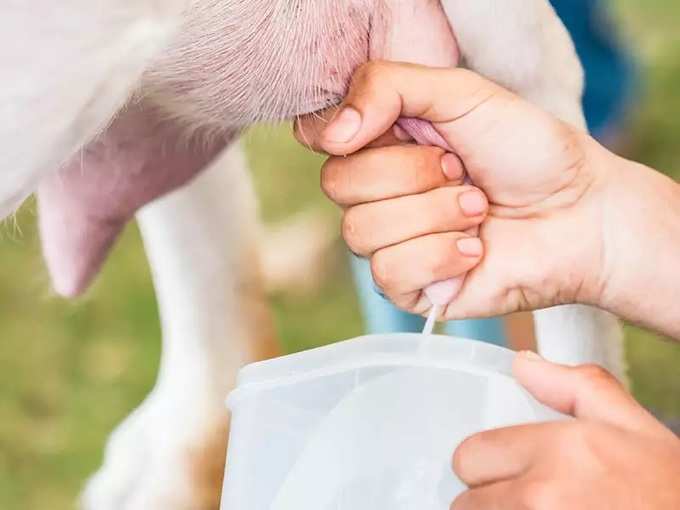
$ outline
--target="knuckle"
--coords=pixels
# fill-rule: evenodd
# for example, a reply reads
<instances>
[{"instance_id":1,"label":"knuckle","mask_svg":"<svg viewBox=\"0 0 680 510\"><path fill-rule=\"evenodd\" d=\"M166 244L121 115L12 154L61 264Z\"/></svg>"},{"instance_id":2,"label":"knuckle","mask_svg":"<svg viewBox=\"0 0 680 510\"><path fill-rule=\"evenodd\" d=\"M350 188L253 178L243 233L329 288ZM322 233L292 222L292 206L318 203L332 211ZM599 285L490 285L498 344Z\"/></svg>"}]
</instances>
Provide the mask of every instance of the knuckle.
<instances>
[{"instance_id":1,"label":"knuckle","mask_svg":"<svg viewBox=\"0 0 680 510\"><path fill-rule=\"evenodd\" d=\"M388 253L386 250L378 250L372 257L370 262L372 274L376 285L385 291L391 286L391 272Z\"/></svg>"},{"instance_id":2,"label":"knuckle","mask_svg":"<svg viewBox=\"0 0 680 510\"><path fill-rule=\"evenodd\" d=\"M324 194L332 201L337 204L341 204L344 192L342 184L342 169L337 158L329 158L324 164L321 171L321 188Z\"/></svg>"},{"instance_id":3,"label":"knuckle","mask_svg":"<svg viewBox=\"0 0 680 510\"><path fill-rule=\"evenodd\" d=\"M471 451L480 439L480 434L469 437L462 441L461 443L455 451L452 460L452 466L453 470L463 481L467 481L469 479L468 472L468 459Z\"/></svg>"},{"instance_id":4,"label":"knuckle","mask_svg":"<svg viewBox=\"0 0 680 510\"><path fill-rule=\"evenodd\" d=\"M367 249L366 245L363 241L363 237L361 233L361 225L360 212L358 212L357 208L350 208L344 213L342 223L342 234L345 241L352 251L356 254L363 256L367 255Z\"/></svg>"},{"instance_id":5,"label":"knuckle","mask_svg":"<svg viewBox=\"0 0 680 510\"><path fill-rule=\"evenodd\" d=\"M601 366L593 364L590 364L579 367L576 369L579 376L587 384L592 387L599 387L603 385L609 385L617 382L613 375Z\"/></svg>"},{"instance_id":6,"label":"knuckle","mask_svg":"<svg viewBox=\"0 0 680 510\"><path fill-rule=\"evenodd\" d=\"M457 476L463 480L465 480L467 471L466 468L466 455L465 440L454 452L452 459L452 468L454 472Z\"/></svg>"},{"instance_id":7,"label":"knuckle","mask_svg":"<svg viewBox=\"0 0 680 510\"><path fill-rule=\"evenodd\" d=\"M453 470L465 483L474 483L475 474L478 470L473 467L478 464L480 456L485 454L483 452L492 451L497 444L498 437L497 430L487 430L475 434L468 437L462 441L454 453L453 458Z\"/></svg>"}]
</instances>

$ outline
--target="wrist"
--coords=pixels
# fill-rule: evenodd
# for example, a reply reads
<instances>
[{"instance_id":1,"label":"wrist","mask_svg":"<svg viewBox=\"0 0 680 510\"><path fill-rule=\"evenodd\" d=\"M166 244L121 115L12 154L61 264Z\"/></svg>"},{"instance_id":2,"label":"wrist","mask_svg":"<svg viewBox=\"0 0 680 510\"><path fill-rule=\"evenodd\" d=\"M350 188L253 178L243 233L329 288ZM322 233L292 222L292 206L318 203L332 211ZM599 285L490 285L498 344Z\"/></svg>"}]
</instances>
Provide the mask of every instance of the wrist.
<instances>
[{"instance_id":1,"label":"wrist","mask_svg":"<svg viewBox=\"0 0 680 510\"><path fill-rule=\"evenodd\" d=\"M594 268L598 269L589 292L589 303L605 309L630 321L648 326L673 336L680 336L680 276L680 186L670 178L645 166L619 157L600 147L594 160L602 173L602 202L599 221L600 229L600 262Z\"/></svg>"},{"instance_id":2,"label":"wrist","mask_svg":"<svg viewBox=\"0 0 680 510\"><path fill-rule=\"evenodd\" d=\"M554 291L547 298L547 302L553 304L571 304L575 303L603 307L602 298L607 281L609 241L607 242L609 197L613 181L617 181L616 168L619 158L614 154L608 151L587 134L583 133L578 144L582 153L582 158L579 164L578 183L571 192L577 197L561 216L559 228L551 224L545 235L553 239L552 253L557 254L559 262L552 276L546 279Z\"/></svg>"}]
</instances>

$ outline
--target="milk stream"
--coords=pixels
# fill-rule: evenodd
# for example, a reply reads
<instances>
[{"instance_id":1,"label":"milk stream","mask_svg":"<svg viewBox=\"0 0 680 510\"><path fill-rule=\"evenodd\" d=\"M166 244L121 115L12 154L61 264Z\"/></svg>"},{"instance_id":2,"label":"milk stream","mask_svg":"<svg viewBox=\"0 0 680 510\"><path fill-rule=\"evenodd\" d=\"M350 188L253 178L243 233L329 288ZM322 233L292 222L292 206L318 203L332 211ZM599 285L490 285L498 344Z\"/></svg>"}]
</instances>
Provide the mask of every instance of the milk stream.
<instances>
[{"instance_id":1,"label":"milk stream","mask_svg":"<svg viewBox=\"0 0 680 510\"><path fill-rule=\"evenodd\" d=\"M432 334L436 323L437 317L439 316L441 309L441 305L433 305L431 310L429 314L423 330L422 334L428 336Z\"/></svg>"}]
</instances>

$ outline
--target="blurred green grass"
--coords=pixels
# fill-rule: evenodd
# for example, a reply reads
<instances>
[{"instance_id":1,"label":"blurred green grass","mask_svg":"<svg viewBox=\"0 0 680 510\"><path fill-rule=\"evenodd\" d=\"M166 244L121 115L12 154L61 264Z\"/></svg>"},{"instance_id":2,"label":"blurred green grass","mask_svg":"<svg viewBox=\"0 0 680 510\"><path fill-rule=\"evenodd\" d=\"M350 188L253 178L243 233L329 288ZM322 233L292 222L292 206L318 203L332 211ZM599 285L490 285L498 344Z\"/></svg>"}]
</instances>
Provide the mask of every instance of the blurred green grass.
<instances>
[{"instance_id":1,"label":"blurred green grass","mask_svg":"<svg viewBox=\"0 0 680 510\"><path fill-rule=\"evenodd\" d=\"M670 0L617 0L612 3L629 38L631 50L638 55L644 74L639 97L633 115L628 145L624 150L625 155L663 171L676 179L680 179L680 147L677 141L680 134L680 33L677 29L680 18L680 3ZM627 350L634 393L641 402L666 418L676 420L680 417L680 344L662 338L655 334L629 325L626 332Z\"/></svg>"},{"instance_id":2,"label":"blurred green grass","mask_svg":"<svg viewBox=\"0 0 680 510\"><path fill-rule=\"evenodd\" d=\"M28 203L14 223L4 226L0 240L0 506L4 510L71 509L84 478L98 466L106 436L144 397L153 384L158 364L160 335L155 300L138 233L133 225L125 233L94 289L83 299L71 304L49 296L46 275L40 259L34 223L34 206ZM647 71L645 87L637 105L627 155L680 177L680 94L677 87L680 82L680 4L671 0L616 0L615 6ZM319 158L298 148L284 129L259 129L248 137L247 144L265 220L273 222L311 206L331 215L334 211L318 190ZM278 329L287 350L297 350L356 335L362 329L342 246L338 244L338 265L312 296L278 295L271 297ZM669 417L680 417L680 347L635 327L627 328L627 344L635 395L646 405Z\"/></svg>"}]
</instances>

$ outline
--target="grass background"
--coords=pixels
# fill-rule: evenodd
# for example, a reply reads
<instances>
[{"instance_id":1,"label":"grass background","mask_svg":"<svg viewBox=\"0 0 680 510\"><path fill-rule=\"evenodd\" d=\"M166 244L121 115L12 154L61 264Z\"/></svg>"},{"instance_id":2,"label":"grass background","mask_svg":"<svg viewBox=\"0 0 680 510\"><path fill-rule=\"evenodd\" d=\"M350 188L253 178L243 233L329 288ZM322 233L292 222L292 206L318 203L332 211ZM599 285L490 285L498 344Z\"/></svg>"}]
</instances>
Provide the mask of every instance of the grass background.
<instances>
[{"instance_id":1,"label":"grass background","mask_svg":"<svg viewBox=\"0 0 680 510\"><path fill-rule=\"evenodd\" d=\"M5 226L0 243L0 510L71 509L83 479L99 465L104 440L113 427L142 400L153 383L158 363L160 334L151 282L136 227L129 227L96 285L86 298L71 304L50 297L36 239L34 205L25 206L14 225ZM645 82L632 124L627 155L680 177L680 93L677 88L680 81L680 4L672 0L617 0L612 3L646 71ZM264 219L272 222L311 206L330 213L332 209L318 191L318 159L295 146L285 129L255 131L247 140ZM342 253L337 266L313 295L271 295L279 333L290 351L357 335L361 330L360 316ZM635 394L643 403L669 418L680 418L680 344L673 344L641 329L627 328L627 346Z\"/></svg>"}]
</instances>

